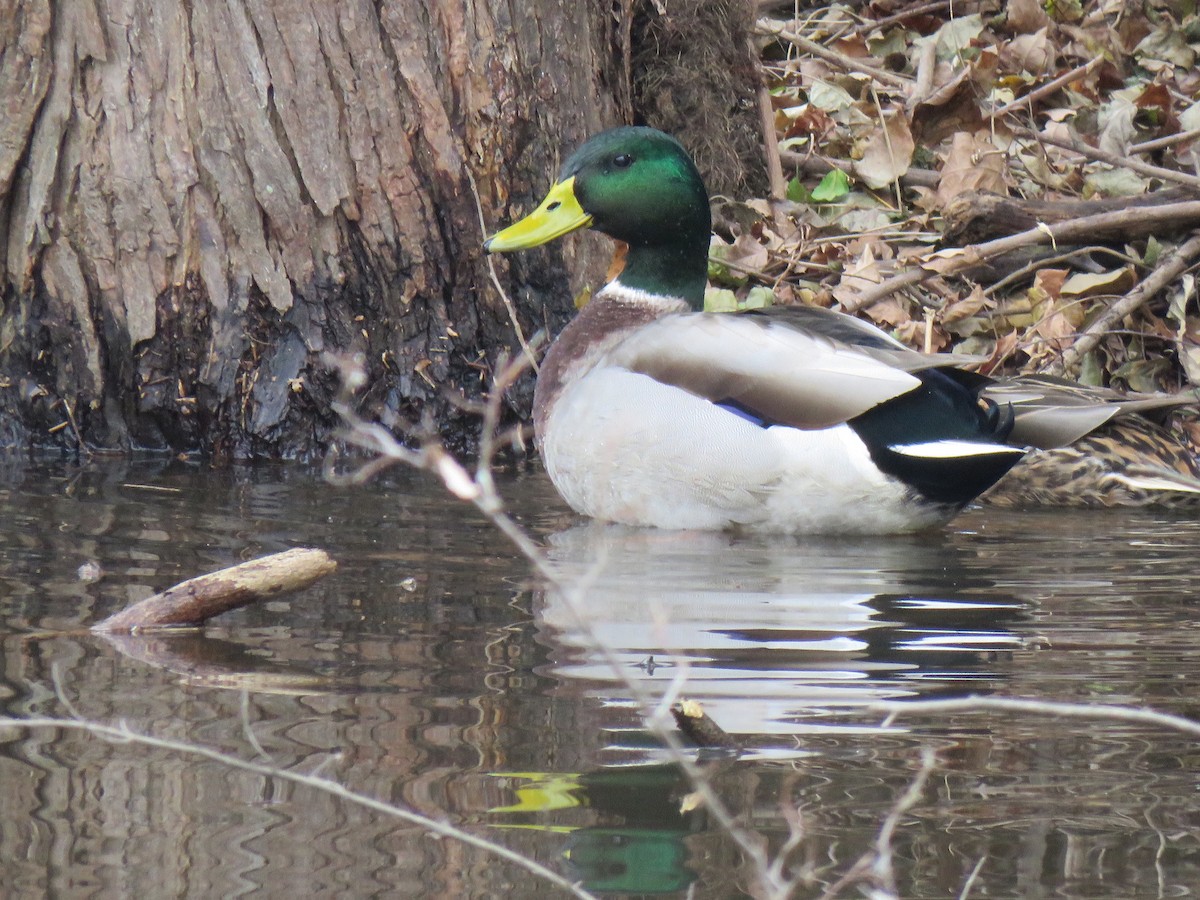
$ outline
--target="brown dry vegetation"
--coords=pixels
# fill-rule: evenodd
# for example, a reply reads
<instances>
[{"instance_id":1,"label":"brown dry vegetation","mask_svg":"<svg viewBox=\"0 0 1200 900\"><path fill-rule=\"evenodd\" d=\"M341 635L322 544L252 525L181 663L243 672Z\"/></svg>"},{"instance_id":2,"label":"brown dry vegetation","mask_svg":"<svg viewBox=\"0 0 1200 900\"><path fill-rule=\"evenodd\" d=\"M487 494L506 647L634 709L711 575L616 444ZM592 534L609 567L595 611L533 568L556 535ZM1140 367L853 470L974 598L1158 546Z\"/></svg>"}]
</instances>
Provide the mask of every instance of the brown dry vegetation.
<instances>
[{"instance_id":1,"label":"brown dry vegetation","mask_svg":"<svg viewBox=\"0 0 1200 900\"><path fill-rule=\"evenodd\" d=\"M985 371L1062 372L1086 382L1154 391L1200 385L1200 313L1193 295L1200 250L1200 70L1196 65L1200 26L1193 2L1046 2L893 2L822 4L759 3L756 30L765 72L764 129L770 119L768 168L777 165L771 197L744 203L718 201L713 282L732 291L709 298L719 308L760 304L773 291L776 303L806 302L858 312L917 348L986 355Z\"/></svg>"}]
</instances>

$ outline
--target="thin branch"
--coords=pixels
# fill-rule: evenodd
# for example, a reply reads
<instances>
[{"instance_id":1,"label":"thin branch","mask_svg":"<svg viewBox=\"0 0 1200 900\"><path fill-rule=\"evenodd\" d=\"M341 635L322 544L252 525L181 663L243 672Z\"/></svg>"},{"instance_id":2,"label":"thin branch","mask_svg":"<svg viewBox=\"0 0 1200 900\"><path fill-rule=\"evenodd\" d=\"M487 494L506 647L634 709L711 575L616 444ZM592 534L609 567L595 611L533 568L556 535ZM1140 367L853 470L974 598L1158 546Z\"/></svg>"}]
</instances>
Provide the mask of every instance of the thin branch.
<instances>
[{"instance_id":1,"label":"thin branch","mask_svg":"<svg viewBox=\"0 0 1200 900\"><path fill-rule=\"evenodd\" d=\"M1025 108L1042 99L1055 93L1063 87L1082 78L1104 61L1104 56L1099 56L1070 71L1004 106L997 108L991 113L990 118L997 118Z\"/></svg>"},{"instance_id":2,"label":"thin branch","mask_svg":"<svg viewBox=\"0 0 1200 900\"><path fill-rule=\"evenodd\" d=\"M936 758L932 749L924 748L922 752L921 767L905 792L893 805L877 834L875 844L875 860L872 866L872 873L880 884L884 885L894 894L896 893L895 878L892 862L892 840L901 819L919 801L929 776L934 770Z\"/></svg>"},{"instance_id":3,"label":"thin branch","mask_svg":"<svg viewBox=\"0 0 1200 900\"><path fill-rule=\"evenodd\" d=\"M70 427L75 438L77 451L86 459L91 459L93 455L91 450L87 445L78 426L72 409L68 401L64 398L60 398L58 402L64 410Z\"/></svg>"},{"instance_id":4,"label":"thin branch","mask_svg":"<svg viewBox=\"0 0 1200 900\"><path fill-rule=\"evenodd\" d=\"M979 859L961 888L958 896L958 900L967 900L970 894L971 889L988 858L988 854L983 854Z\"/></svg>"},{"instance_id":5,"label":"thin branch","mask_svg":"<svg viewBox=\"0 0 1200 900\"><path fill-rule=\"evenodd\" d=\"M782 39L811 55L819 58L846 72L868 75L881 84L893 89L897 89L907 94L912 88L911 79L880 69L836 51L829 49L818 43L767 20L759 20L756 30L762 34Z\"/></svg>"},{"instance_id":6,"label":"thin branch","mask_svg":"<svg viewBox=\"0 0 1200 900\"><path fill-rule=\"evenodd\" d=\"M1125 168L1140 174L1186 185L1200 189L1200 177L1145 163L1137 159L1119 156L1090 146L1075 138L1059 138L1026 128L1016 128L1016 132L1040 142L1076 152L1094 161L1102 162L1117 168Z\"/></svg>"},{"instance_id":7,"label":"thin branch","mask_svg":"<svg viewBox=\"0 0 1200 900\"><path fill-rule=\"evenodd\" d=\"M324 550L309 548L293 548L192 578L173 586L111 616L93 626L93 631L106 633L139 632L160 629L197 626L220 614L265 599L300 590L335 571L338 565Z\"/></svg>"},{"instance_id":8,"label":"thin branch","mask_svg":"<svg viewBox=\"0 0 1200 900\"><path fill-rule=\"evenodd\" d=\"M1128 153L1138 155L1155 151L1185 141L1200 138L1200 127L1132 145L1128 149Z\"/></svg>"},{"instance_id":9,"label":"thin branch","mask_svg":"<svg viewBox=\"0 0 1200 900\"><path fill-rule=\"evenodd\" d=\"M1102 245L1088 245L1073 248L1069 251L1062 253L1051 252L1046 255L1040 255L1027 264L1013 271L984 289L985 296L991 297L1017 282L1047 266L1070 262L1075 259L1095 254L1102 254L1110 256L1128 265L1141 266L1141 261Z\"/></svg>"},{"instance_id":10,"label":"thin branch","mask_svg":"<svg viewBox=\"0 0 1200 900\"><path fill-rule=\"evenodd\" d=\"M757 100L762 131L763 145L771 195L774 200L782 200L786 198L787 182L784 178L774 119L774 111L770 93L767 87L765 73L760 61L758 65L758 81ZM756 55L756 49L751 44L750 49L751 57Z\"/></svg>"},{"instance_id":11,"label":"thin branch","mask_svg":"<svg viewBox=\"0 0 1200 900\"><path fill-rule=\"evenodd\" d=\"M1117 323L1135 311L1174 281L1200 257L1200 230L1194 232L1188 241L1172 250L1146 278L1132 290L1110 306L1087 327L1077 341L1065 351L1061 359L1051 370L1059 374L1075 367L1086 354L1092 351Z\"/></svg>"},{"instance_id":12,"label":"thin branch","mask_svg":"<svg viewBox=\"0 0 1200 900\"><path fill-rule=\"evenodd\" d=\"M265 760L270 763L275 763L274 759L265 749L259 741L253 730L253 724L250 718L250 692L244 686L240 692L240 714L243 734L250 746Z\"/></svg>"},{"instance_id":13,"label":"thin branch","mask_svg":"<svg viewBox=\"0 0 1200 900\"><path fill-rule=\"evenodd\" d=\"M515 306L501 284L491 254L484 253L484 258L492 284L498 293L506 309L516 337L533 370L538 372L538 364L535 355L526 339L518 318ZM471 187L475 201L482 235L486 237L488 228L483 211L482 203L476 182L469 166L464 165L464 170Z\"/></svg>"},{"instance_id":14,"label":"thin branch","mask_svg":"<svg viewBox=\"0 0 1200 900\"><path fill-rule=\"evenodd\" d=\"M936 69L936 58L937 42L930 40L922 46L916 69L916 80L913 92L908 102L909 109L914 108L922 103L933 93L933 81Z\"/></svg>"},{"instance_id":15,"label":"thin branch","mask_svg":"<svg viewBox=\"0 0 1200 900\"><path fill-rule=\"evenodd\" d=\"M1058 223L1051 226L1042 225L1017 234L962 248L949 256L943 256L934 264L919 265L886 279L863 293L855 300L843 303L843 311L852 312L869 307L897 291L917 284L934 275L952 275L988 260L1028 246L1082 240L1091 241L1102 235L1130 236L1131 229L1136 226L1142 234L1166 227L1200 222L1200 201L1188 201L1179 203L1147 207L1137 207L1083 217Z\"/></svg>"},{"instance_id":16,"label":"thin branch","mask_svg":"<svg viewBox=\"0 0 1200 900\"><path fill-rule=\"evenodd\" d=\"M1104 704L1083 704L1016 698L984 697L973 695L961 698L901 701L876 701L862 708L866 712L880 712L888 714L883 723L886 727L899 718L934 713L973 713L994 712L1024 713L1065 718L1097 719L1139 723L1176 731L1200 738L1200 722L1142 707L1132 707Z\"/></svg>"},{"instance_id":17,"label":"thin branch","mask_svg":"<svg viewBox=\"0 0 1200 900\"><path fill-rule=\"evenodd\" d=\"M416 825L431 832L491 853L525 869L540 878L584 900L596 900L594 895L545 866L506 847L466 832L447 822L431 818L411 810L378 800L353 791L330 779L292 771L250 761L200 745L138 733L123 726L117 727L89 721L48 717L15 718L0 716L0 726L26 730L51 729L85 732L115 743L132 743L210 760L235 769L291 782L324 792L345 801Z\"/></svg>"},{"instance_id":18,"label":"thin branch","mask_svg":"<svg viewBox=\"0 0 1200 900\"><path fill-rule=\"evenodd\" d=\"M852 176L852 164L846 160L831 159L826 157L784 150L780 152L781 162L807 175L822 176L836 168ZM899 182L906 187L920 187L937 188L941 177L938 172L931 170L910 168L906 173L900 176Z\"/></svg>"},{"instance_id":19,"label":"thin branch","mask_svg":"<svg viewBox=\"0 0 1200 900\"><path fill-rule=\"evenodd\" d=\"M821 900L832 900L846 887L856 882L867 880L873 883L876 890L869 895L881 899L898 897L892 860L892 839L901 819L920 799L926 783L935 766L935 755L931 749L923 748L920 768L903 795L896 800L876 835L874 846L860 857L850 869L821 895Z\"/></svg>"},{"instance_id":20,"label":"thin branch","mask_svg":"<svg viewBox=\"0 0 1200 900\"><path fill-rule=\"evenodd\" d=\"M580 629L638 706L655 736L666 745L674 761L690 780L712 816L743 852L761 878L767 896L786 897L786 885L774 882L766 855L737 824L732 815L707 781L702 770L687 753L677 731L666 726L662 716L656 715L658 703L628 672L611 648L599 637L587 613L587 582L570 581L557 571L540 547L506 512L485 464L474 477L446 451L433 435L428 436L417 451L406 448L386 429L361 419L344 403L334 407L349 425L347 440L377 453L438 475L448 490L460 499L471 502L515 547L550 588L559 593ZM487 404L496 410L485 416L485 423L494 423L502 400L504 379L515 377L509 366L498 375L501 380L489 393Z\"/></svg>"},{"instance_id":21,"label":"thin branch","mask_svg":"<svg viewBox=\"0 0 1200 900\"><path fill-rule=\"evenodd\" d=\"M848 37L887 27L917 16L931 13L952 6L953 0L933 0L929 2L908 8L897 13L874 20L867 20L862 22L846 32L844 36Z\"/></svg>"}]
</instances>

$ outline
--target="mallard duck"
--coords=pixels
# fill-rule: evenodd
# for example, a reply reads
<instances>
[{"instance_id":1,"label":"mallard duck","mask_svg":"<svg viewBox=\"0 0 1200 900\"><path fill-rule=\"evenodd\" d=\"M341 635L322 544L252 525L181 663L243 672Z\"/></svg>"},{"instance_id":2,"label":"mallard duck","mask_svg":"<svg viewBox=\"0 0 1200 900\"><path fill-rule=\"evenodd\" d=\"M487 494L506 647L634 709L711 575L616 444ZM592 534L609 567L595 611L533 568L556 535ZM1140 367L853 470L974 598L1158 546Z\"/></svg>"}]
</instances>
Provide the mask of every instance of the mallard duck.
<instances>
[{"instance_id":1,"label":"mallard duck","mask_svg":"<svg viewBox=\"0 0 1200 900\"><path fill-rule=\"evenodd\" d=\"M1195 395L1123 394L1107 389L1087 387L1047 376L1026 376L994 381L983 386L982 393L988 400L1014 409L1014 426L1008 440L1031 446L1031 452L980 499L987 505L1002 507L1067 506L1089 507L1174 506L1200 506L1200 466L1191 448L1161 424L1162 418L1180 407L1197 403Z\"/></svg>"},{"instance_id":2,"label":"mallard duck","mask_svg":"<svg viewBox=\"0 0 1200 900\"><path fill-rule=\"evenodd\" d=\"M919 355L867 323L827 310L783 306L742 313L703 313L711 219L707 190L691 158L675 139L649 127L622 127L593 136L566 161L556 182L536 210L485 242L492 253L535 247L587 226L628 245L624 268L576 316L551 345L540 368L534 400L535 439L553 484L570 506L583 515L624 524L685 529L747 528L788 532L906 533L942 524L1004 475L1026 452L1005 442L1013 421L1001 406L979 398L979 379L952 366L953 358Z\"/></svg>"}]
</instances>

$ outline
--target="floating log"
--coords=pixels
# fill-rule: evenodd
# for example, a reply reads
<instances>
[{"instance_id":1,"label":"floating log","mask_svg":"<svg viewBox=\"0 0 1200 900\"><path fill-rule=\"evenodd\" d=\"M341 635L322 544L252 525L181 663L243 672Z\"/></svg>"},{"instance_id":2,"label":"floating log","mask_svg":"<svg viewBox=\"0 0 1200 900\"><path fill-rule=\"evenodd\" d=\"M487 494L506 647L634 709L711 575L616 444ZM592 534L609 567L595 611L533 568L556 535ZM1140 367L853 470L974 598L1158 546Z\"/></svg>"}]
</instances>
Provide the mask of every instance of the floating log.
<instances>
[{"instance_id":1,"label":"floating log","mask_svg":"<svg viewBox=\"0 0 1200 900\"><path fill-rule=\"evenodd\" d=\"M335 570L337 565L324 550L297 548L256 559L182 582L111 616L93 627L93 632L130 633L151 629L195 627L222 613L306 587Z\"/></svg>"}]
</instances>

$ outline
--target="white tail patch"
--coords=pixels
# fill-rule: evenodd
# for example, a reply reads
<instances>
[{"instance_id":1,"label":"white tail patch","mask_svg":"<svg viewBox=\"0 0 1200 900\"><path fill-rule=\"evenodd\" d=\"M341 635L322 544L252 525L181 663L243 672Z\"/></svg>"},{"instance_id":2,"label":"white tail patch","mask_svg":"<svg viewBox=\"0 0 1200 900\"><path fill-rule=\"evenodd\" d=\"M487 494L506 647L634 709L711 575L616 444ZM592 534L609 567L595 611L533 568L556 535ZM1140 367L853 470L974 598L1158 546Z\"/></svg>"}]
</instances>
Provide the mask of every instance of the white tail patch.
<instances>
[{"instance_id":1,"label":"white tail patch","mask_svg":"<svg viewBox=\"0 0 1200 900\"><path fill-rule=\"evenodd\" d=\"M1200 484L1180 476L1179 481L1168 476L1162 477L1119 474L1113 474L1108 477L1135 490L1160 491L1165 491L1200 494Z\"/></svg>"},{"instance_id":2,"label":"white tail patch","mask_svg":"<svg viewBox=\"0 0 1200 900\"><path fill-rule=\"evenodd\" d=\"M1026 452L1023 448L978 442L954 440L942 440L914 444L890 445L888 449L906 456L930 459L947 459L977 456L999 456L1022 455Z\"/></svg>"}]
</instances>

